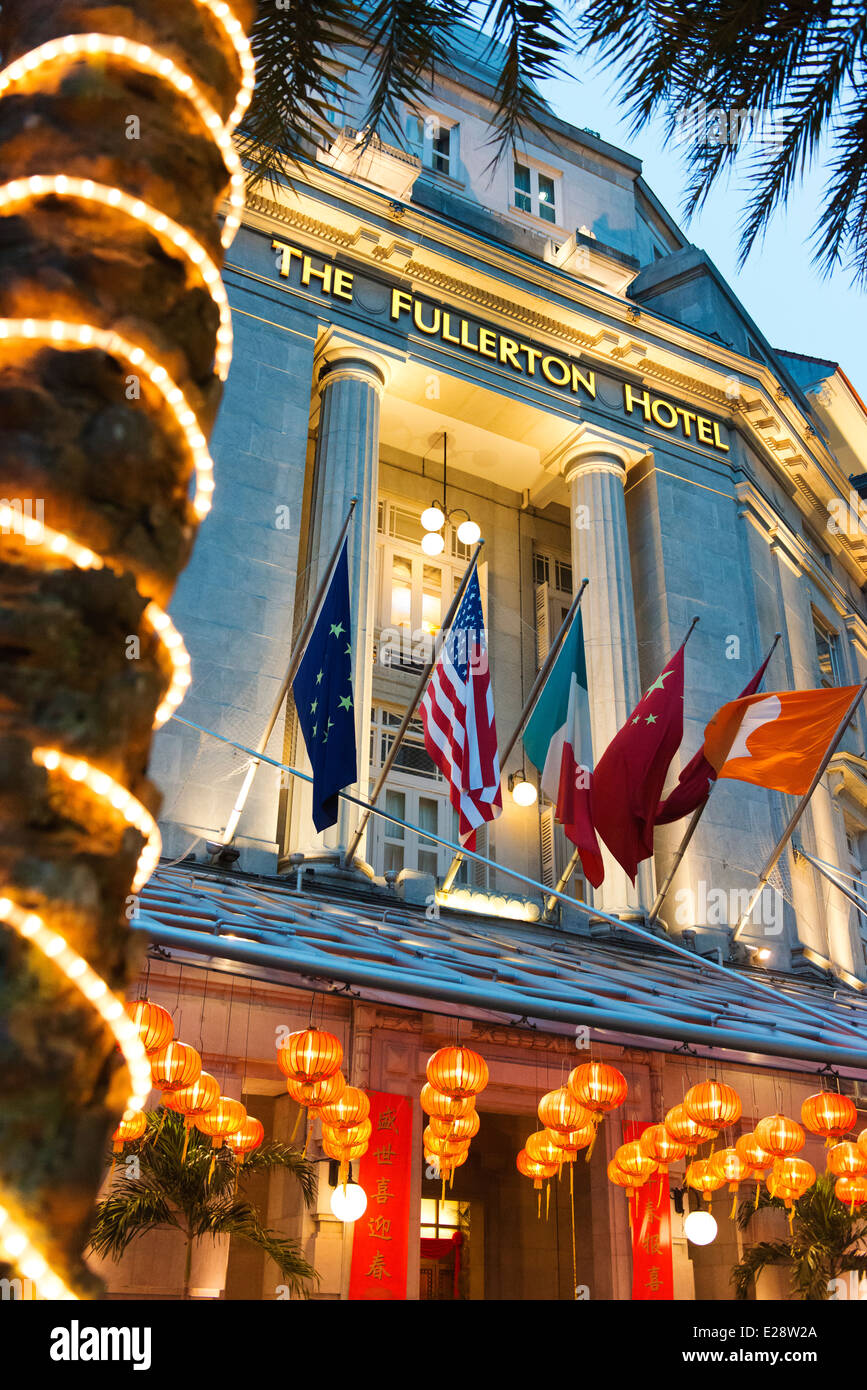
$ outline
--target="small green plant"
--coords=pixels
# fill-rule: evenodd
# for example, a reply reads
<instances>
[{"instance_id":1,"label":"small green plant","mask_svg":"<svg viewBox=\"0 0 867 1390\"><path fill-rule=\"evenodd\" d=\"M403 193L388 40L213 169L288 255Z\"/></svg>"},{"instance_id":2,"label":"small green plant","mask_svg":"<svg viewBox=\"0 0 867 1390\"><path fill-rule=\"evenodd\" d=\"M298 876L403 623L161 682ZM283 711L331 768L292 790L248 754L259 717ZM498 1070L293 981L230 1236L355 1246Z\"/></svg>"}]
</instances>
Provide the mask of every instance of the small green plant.
<instances>
[{"instance_id":1,"label":"small green plant","mask_svg":"<svg viewBox=\"0 0 867 1390\"><path fill-rule=\"evenodd\" d=\"M187 1237L183 1298L190 1298L190 1275L193 1244L199 1238L229 1235L246 1241L264 1251L276 1264L293 1297L308 1297L310 1282L319 1278L295 1242L263 1227L256 1209L239 1191L245 1174L280 1166L290 1171L298 1182L307 1208L314 1202L316 1186L314 1168L297 1150L278 1143L263 1144L247 1156L241 1168L227 1147L214 1151L208 1138L192 1127L185 1158L183 1116L163 1109L147 1114L147 1130L141 1140L126 1149L138 1159L139 1176L128 1176L122 1161L115 1167L110 1193L98 1204L89 1246L96 1255L118 1261L133 1240L156 1228L175 1227Z\"/></svg>"},{"instance_id":2,"label":"small green plant","mask_svg":"<svg viewBox=\"0 0 867 1390\"><path fill-rule=\"evenodd\" d=\"M822 1301L830 1299L832 1280L849 1270L867 1274L867 1255L860 1253L861 1243L867 1236L867 1221L838 1200L834 1193L835 1177L825 1174L794 1204L790 1236L786 1239L758 1243L747 1248L731 1274L737 1300L747 1300L754 1279L768 1266L785 1266L791 1270L791 1298L806 1301ZM740 1205L737 1218L740 1229L746 1230L755 1213L754 1202L746 1201ZM757 1210L768 1208L786 1209L781 1198L772 1198L762 1187Z\"/></svg>"}]
</instances>

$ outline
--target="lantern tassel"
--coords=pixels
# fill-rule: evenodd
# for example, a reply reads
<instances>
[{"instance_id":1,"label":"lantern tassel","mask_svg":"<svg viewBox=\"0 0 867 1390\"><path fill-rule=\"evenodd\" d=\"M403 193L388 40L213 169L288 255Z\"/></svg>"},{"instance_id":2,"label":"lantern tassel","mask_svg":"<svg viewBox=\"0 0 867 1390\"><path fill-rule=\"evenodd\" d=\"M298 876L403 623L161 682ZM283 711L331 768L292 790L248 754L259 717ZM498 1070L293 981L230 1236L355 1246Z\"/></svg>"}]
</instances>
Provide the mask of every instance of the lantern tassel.
<instances>
[{"instance_id":1,"label":"lantern tassel","mask_svg":"<svg viewBox=\"0 0 867 1390\"><path fill-rule=\"evenodd\" d=\"M550 1208L550 1196L551 1184L549 1179L546 1185L546 1222L548 1221Z\"/></svg>"},{"instance_id":2,"label":"lantern tassel","mask_svg":"<svg viewBox=\"0 0 867 1390\"><path fill-rule=\"evenodd\" d=\"M541 1184L539 1184L539 1189L537 1195L537 1220L541 1220Z\"/></svg>"},{"instance_id":3,"label":"lantern tassel","mask_svg":"<svg viewBox=\"0 0 867 1390\"><path fill-rule=\"evenodd\" d=\"M595 1118L593 1122L593 1132L590 1143L585 1152L585 1162L590 1162L597 1136L599 1123L599 1119Z\"/></svg>"},{"instance_id":4,"label":"lantern tassel","mask_svg":"<svg viewBox=\"0 0 867 1390\"><path fill-rule=\"evenodd\" d=\"M571 1225L572 1258L573 1278L573 1296L577 1301L577 1268L575 1224L574 1201L574 1194L572 1178L572 1165L570 1162L570 1203Z\"/></svg>"},{"instance_id":5,"label":"lantern tassel","mask_svg":"<svg viewBox=\"0 0 867 1390\"><path fill-rule=\"evenodd\" d=\"M302 1158L306 1157L309 1144L310 1136L312 1125L308 1115L308 1122L306 1130L304 1147L302 1153Z\"/></svg>"},{"instance_id":6,"label":"lantern tassel","mask_svg":"<svg viewBox=\"0 0 867 1390\"><path fill-rule=\"evenodd\" d=\"M214 1172L216 1160L216 1150L213 1150L207 1177L207 1182L209 1185Z\"/></svg>"},{"instance_id":7,"label":"lantern tassel","mask_svg":"<svg viewBox=\"0 0 867 1390\"><path fill-rule=\"evenodd\" d=\"M855 1205L854 1192L850 1202L850 1219L854 1216Z\"/></svg>"},{"instance_id":8,"label":"lantern tassel","mask_svg":"<svg viewBox=\"0 0 867 1390\"><path fill-rule=\"evenodd\" d=\"M737 1192L733 1190L732 1203L730 1213L730 1220L734 1220L736 1212L737 1202Z\"/></svg>"},{"instance_id":9,"label":"lantern tassel","mask_svg":"<svg viewBox=\"0 0 867 1390\"><path fill-rule=\"evenodd\" d=\"M755 1197L754 1210L758 1210L761 1187L760 1179L757 1179L756 1186L756 1193Z\"/></svg>"},{"instance_id":10,"label":"lantern tassel","mask_svg":"<svg viewBox=\"0 0 867 1390\"><path fill-rule=\"evenodd\" d=\"M165 1107L161 1107L161 1116L159 1124L153 1136L152 1143L156 1144L160 1136L165 1122L167 1111Z\"/></svg>"},{"instance_id":11,"label":"lantern tassel","mask_svg":"<svg viewBox=\"0 0 867 1390\"><path fill-rule=\"evenodd\" d=\"M303 1106L299 1104L299 1106L294 1126L290 1138L290 1144L292 1144L295 1140L304 1110Z\"/></svg>"},{"instance_id":12,"label":"lantern tassel","mask_svg":"<svg viewBox=\"0 0 867 1390\"><path fill-rule=\"evenodd\" d=\"M190 1137L191 1130L188 1121L185 1121L185 1134L181 1162L182 1166L185 1163Z\"/></svg>"}]
</instances>

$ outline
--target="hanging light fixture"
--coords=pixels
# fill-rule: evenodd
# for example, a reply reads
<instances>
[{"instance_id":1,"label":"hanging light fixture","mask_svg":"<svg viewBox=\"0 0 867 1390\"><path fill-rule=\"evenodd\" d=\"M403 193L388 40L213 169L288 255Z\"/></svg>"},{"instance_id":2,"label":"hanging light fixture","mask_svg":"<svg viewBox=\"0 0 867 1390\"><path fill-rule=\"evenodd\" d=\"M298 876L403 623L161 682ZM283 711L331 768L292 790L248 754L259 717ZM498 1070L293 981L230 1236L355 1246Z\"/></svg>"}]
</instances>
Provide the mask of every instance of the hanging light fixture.
<instances>
[{"instance_id":1,"label":"hanging light fixture","mask_svg":"<svg viewBox=\"0 0 867 1390\"><path fill-rule=\"evenodd\" d=\"M351 1224L362 1216L367 1207L367 1194L359 1184L349 1181L345 1186L337 1185L332 1192L330 1200L330 1207L333 1215L340 1221Z\"/></svg>"},{"instance_id":2,"label":"hanging light fixture","mask_svg":"<svg viewBox=\"0 0 867 1390\"><path fill-rule=\"evenodd\" d=\"M457 524L457 540L467 546L475 545L481 537L481 529L464 508L447 509L446 499L447 481L447 433L443 431L443 489L442 502L435 500L421 514L421 524L425 533L421 541L421 547L425 554L432 556L442 553L445 547L445 540L442 530L447 521L451 523L454 518L463 517Z\"/></svg>"},{"instance_id":3,"label":"hanging light fixture","mask_svg":"<svg viewBox=\"0 0 867 1390\"><path fill-rule=\"evenodd\" d=\"M536 786L527 779L523 768L509 775L508 786L513 799L518 806L527 807L535 803L537 799Z\"/></svg>"},{"instance_id":4,"label":"hanging light fixture","mask_svg":"<svg viewBox=\"0 0 867 1390\"><path fill-rule=\"evenodd\" d=\"M689 1212L684 1221L684 1233L690 1242L697 1245L709 1245L715 1238L718 1231L717 1222L711 1213L703 1210Z\"/></svg>"}]
</instances>

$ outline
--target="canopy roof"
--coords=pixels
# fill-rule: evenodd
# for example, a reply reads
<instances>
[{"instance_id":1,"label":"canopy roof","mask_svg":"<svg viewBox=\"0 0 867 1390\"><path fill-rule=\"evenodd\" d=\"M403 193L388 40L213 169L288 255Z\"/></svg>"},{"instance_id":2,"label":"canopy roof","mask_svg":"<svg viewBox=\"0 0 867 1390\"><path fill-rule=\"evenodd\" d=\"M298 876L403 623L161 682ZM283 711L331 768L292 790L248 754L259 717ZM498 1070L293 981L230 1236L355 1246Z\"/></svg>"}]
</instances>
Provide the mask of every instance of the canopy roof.
<instances>
[{"instance_id":1,"label":"canopy roof","mask_svg":"<svg viewBox=\"0 0 867 1390\"><path fill-rule=\"evenodd\" d=\"M651 1037L671 1046L687 1043L757 1061L766 1055L858 1071L867 1071L867 998L843 983L731 967L716 971L699 956L692 962L669 952L663 942L650 944L615 930L604 940L578 932L441 909L437 918L372 890L323 882L312 892L284 878L262 879L198 867L159 867L141 894L141 912L135 924L165 949L235 964L232 968L307 988L349 988L367 999L504 1022L527 1021L560 1033L586 1024L597 1037L639 1045ZM777 990L777 1003L756 988L759 981ZM822 1015L803 1012L798 1003Z\"/></svg>"}]
</instances>

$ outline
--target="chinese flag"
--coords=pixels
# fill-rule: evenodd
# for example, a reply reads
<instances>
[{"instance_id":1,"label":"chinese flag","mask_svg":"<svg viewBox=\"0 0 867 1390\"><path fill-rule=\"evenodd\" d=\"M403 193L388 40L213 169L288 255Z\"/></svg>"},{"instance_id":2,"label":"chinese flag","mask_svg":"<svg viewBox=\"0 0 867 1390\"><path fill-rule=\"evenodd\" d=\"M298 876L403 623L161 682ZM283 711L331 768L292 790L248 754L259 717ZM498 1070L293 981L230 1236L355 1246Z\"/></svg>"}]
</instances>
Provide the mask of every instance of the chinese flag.
<instances>
[{"instance_id":1,"label":"chinese flag","mask_svg":"<svg viewBox=\"0 0 867 1390\"><path fill-rule=\"evenodd\" d=\"M807 791L837 730L858 690L858 685L838 688L764 694L729 702L718 711L705 730L704 753L719 777L730 778L798 796Z\"/></svg>"},{"instance_id":2,"label":"chinese flag","mask_svg":"<svg viewBox=\"0 0 867 1390\"><path fill-rule=\"evenodd\" d=\"M717 777L717 772L706 756L703 745L682 771L677 783L670 794L657 808L654 820L656 825L674 822L692 813L706 800L713 782ZM769 654L740 694L740 700L757 692L771 658Z\"/></svg>"},{"instance_id":3,"label":"chinese flag","mask_svg":"<svg viewBox=\"0 0 867 1390\"><path fill-rule=\"evenodd\" d=\"M593 818L598 835L634 882L638 864L652 854L654 817L669 766L683 736L684 650L682 645L648 690L603 754L594 771L591 790Z\"/></svg>"}]
</instances>

